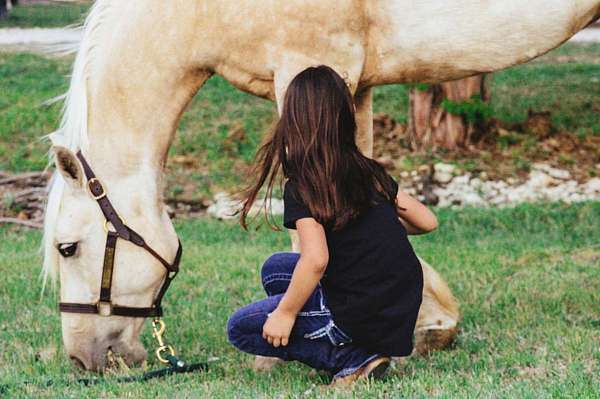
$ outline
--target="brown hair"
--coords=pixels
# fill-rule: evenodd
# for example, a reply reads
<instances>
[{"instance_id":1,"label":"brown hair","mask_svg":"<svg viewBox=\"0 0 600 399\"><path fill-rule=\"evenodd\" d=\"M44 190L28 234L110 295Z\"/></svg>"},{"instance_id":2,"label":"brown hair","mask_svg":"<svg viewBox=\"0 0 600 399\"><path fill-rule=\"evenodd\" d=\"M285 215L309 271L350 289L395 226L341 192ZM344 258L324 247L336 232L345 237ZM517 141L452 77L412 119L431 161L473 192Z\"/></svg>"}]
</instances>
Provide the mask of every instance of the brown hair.
<instances>
[{"instance_id":1,"label":"brown hair","mask_svg":"<svg viewBox=\"0 0 600 399\"><path fill-rule=\"evenodd\" d=\"M380 164L362 154L356 144L355 139L357 127L352 96L344 80L332 69L326 66L306 68L294 78L287 89L280 118L272 134L258 150L256 158L257 163L251 176L257 176L257 180L244 192L240 221L243 227L247 229L247 216L263 185L267 182L266 198L271 198L274 184L281 168L284 176L294 182L297 188L298 200L304 203L318 222L335 230L342 228L373 204L374 194L378 193L395 207L396 185ZM268 203L265 199L264 207L268 223L273 226L269 218Z\"/></svg>"}]
</instances>

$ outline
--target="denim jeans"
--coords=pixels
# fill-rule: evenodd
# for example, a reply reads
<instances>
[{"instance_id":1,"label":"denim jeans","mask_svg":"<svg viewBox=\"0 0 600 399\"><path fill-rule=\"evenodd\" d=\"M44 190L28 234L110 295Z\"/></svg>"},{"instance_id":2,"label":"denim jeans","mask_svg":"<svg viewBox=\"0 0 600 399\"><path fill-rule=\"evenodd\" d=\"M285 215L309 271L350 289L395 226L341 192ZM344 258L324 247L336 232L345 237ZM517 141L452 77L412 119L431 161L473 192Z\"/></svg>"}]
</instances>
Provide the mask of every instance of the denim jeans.
<instances>
[{"instance_id":1,"label":"denim jeans","mask_svg":"<svg viewBox=\"0 0 600 399\"><path fill-rule=\"evenodd\" d=\"M262 337L263 326L268 316L278 305L289 285L299 254L295 253L276 253L267 259L262 268L262 284L268 296L267 298L244 307L235 312L228 321L228 336L231 343L241 351L256 355L279 358L287 361L296 360L316 369L329 371L337 378L351 374L369 362L381 357L353 344L352 339L335 324L319 284L298 314L287 346L275 348Z\"/></svg>"}]
</instances>

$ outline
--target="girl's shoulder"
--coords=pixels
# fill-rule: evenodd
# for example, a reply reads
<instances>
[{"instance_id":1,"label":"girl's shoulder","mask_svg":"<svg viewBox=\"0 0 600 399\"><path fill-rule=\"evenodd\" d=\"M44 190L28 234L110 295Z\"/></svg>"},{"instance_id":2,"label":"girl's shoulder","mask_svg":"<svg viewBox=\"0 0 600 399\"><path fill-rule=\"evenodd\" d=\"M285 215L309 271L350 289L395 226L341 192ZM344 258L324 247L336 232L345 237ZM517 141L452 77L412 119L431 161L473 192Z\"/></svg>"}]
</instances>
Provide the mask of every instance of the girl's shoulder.
<instances>
[{"instance_id":1,"label":"girl's shoulder","mask_svg":"<svg viewBox=\"0 0 600 399\"><path fill-rule=\"evenodd\" d=\"M306 217L313 217L308 207L303 202L298 192L297 184L293 180L289 180L285 183L283 196L284 208L284 226L289 229L296 229L295 224L296 220Z\"/></svg>"},{"instance_id":2,"label":"girl's shoulder","mask_svg":"<svg viewBox=\"0 0 600 399\"><path fill-rule=\"evenodd\" d=\"M293 179L289 179L285 182L283 192L283 199L285 203L286 199L288 201L294 200L295 201L300 201L301 199L299 194L297 182Z\"/></svg>"}]
</instances>

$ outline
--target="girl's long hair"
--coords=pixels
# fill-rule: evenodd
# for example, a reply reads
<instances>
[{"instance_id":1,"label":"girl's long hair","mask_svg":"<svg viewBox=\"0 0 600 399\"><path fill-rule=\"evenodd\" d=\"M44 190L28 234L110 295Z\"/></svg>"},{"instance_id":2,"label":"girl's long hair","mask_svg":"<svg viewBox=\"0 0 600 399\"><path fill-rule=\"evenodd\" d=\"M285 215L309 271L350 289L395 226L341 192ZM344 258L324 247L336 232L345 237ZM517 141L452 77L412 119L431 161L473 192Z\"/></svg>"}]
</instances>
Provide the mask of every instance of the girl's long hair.
<instances>
[{"instance_id":1,"label":"girl's long hair","mask_svg":"<svg viewBox=\"0 0 600 399\"><path fill-rule=\"evenodd\" d=\"M257 152L255 168L250 176L257 180L243 192L243 206L240 219L241 225L246 229L248 215L262 187L267 183L266 199L263 205L270 226L268 203L281 168L285 177L294 182L297 189L297 199L306 205L315 219L321 224L334 230L341 229L374 203L375 194L379 193L384 199L395 207L396 185L380 164L362 154L358 148L355 141L357 127L352 96L344 80L332 69L326 66L306 68L293 79L287 89L280 118L271 134Z\"/></svg>"}]
</instances>

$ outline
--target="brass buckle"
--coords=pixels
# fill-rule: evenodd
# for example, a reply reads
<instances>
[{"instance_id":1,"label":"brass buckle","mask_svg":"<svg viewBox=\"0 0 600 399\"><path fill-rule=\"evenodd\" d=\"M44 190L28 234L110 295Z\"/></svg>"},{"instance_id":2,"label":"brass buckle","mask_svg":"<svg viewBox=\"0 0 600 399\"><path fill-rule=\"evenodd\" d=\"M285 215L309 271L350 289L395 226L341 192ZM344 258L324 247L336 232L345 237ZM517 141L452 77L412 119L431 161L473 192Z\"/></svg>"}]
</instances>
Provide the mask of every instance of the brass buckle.
<instances>
[{"instance_id":1,"label":"brass buckle","mask_svg":"<svg viewBox=\"0 0 600 399\"><path fill-rule=\"evenodd\" d=\"M106 317L112 316L113 312L113 306L111 302L98 301L96 304L97 311L99 316Z\"/></svg>"},{"instance_id":2,"label":"brass buckle","mask_svg":"<svg viewBox=\"0 0 600 399\"><path fill-rule=\"evenodd\" d=\"M95 177L87 181L87 187L89 194L94 198L92 199L97 200L101 199L106 196L106 192L104 187L100 180ZM95 195L93 192L91 187L93 183L98 183L102 190L101 194Z\"/></svg>"}]
</instances>

